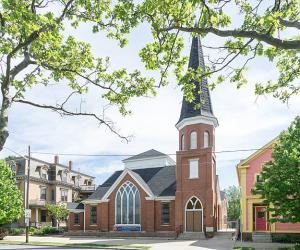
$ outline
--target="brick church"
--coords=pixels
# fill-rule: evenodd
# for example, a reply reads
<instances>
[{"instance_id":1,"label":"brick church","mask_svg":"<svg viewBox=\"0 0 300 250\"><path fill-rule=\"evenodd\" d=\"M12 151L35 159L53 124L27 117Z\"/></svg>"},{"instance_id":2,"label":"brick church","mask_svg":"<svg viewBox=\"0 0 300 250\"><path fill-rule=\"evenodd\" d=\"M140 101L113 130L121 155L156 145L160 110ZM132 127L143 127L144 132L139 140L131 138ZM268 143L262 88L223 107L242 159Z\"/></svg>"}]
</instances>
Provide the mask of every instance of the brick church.
<instances>
[{"instance_id":1,"label":"brick church","mask_svg":"<svg viewBox=\"0 0 300 250\"><path fill-rule=\"evenodd\" d=\"M115 172L86 199L80 203L68 203L67 207L70 212L68 223L69 233L78 234L89 233L98 235L110 233L129 233L152 236L160 236L164 234L177 236L192 233L201 236L212 237L217 230L226 228L227 220L227 204L225 195L219 188L218 177L216 173L216 160L214 152L215 146L215 129L218 125L217 119L214 115L209 91L206 79L201 82L195 82L195 100L192 104L183 99L180 117L176 125L179 132L179 149L176 153L176 162L167 155L152 149L124 160L124 170ZM204 61L200 38L193 37L189 61L189 67L196 69L204 66ZM195 108L195 103L202 103L200 110Z\"/></svg>"}]
</instances>

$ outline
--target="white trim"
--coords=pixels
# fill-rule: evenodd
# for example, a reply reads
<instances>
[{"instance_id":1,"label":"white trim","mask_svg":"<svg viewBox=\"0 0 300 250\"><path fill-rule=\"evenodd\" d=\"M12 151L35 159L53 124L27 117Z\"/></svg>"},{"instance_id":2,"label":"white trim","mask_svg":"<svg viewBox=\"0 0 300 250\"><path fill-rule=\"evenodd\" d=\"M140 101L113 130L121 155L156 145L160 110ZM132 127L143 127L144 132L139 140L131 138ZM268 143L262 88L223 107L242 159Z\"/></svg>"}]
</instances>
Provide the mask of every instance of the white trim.
<instances>
[{"instance_id":1,"label":"white trim","mask_svg":"<svg viewBox=\"0 0 300 250\"><path fill-rule=\"evenodd\" d=\"M215 117L204 116L200 115L195 117L185 118L174 126L179 130L180 130L184 127L188 125L198 124L200 123L214 126L215 127L219 126L218 121Z\"/></svg>"},{"instance_id":2,"label":"white trim","mask_svg":"<svg viewBox=\"0 0 300 250\"><path fill-rule=\"evenodd\" d=\"M97 204L102 203L109 202L109 199L102 199L104 200L100 199L102 200L95 199L91 199L89 200L85 200L81 202L84 204Z\"/></svg>"},{"instance_id":3,"label":"white trim","mask_svg":"<svg viewBox=\"0 0 300 250\"><path fill-rule=\"evenodd\" d=\"M145 200L155 200L155 197L145 197Z\"/></svg>"},{"instance_id":4,"label":"white trim","mask_svg":"<svg viewBox=\"0 0 300 250\"><path fill-rule=\"evenodd\" d=\"M131 170L127 168L126 168L114 183L105 194L101 200L105 200L108 199L109 196L115 189L123 179L126 175L127 174L129 174L142 188L150 197L153 197L154 195L147 184L145 182L142 178L140 178Z\"/></svg>"},{"instance_id":5,"label":"white trim","mask_svg":"<svg viewBox=\"0 0 300 250\"><path fill-rule=\"evenodd\" d=\"M75 213L79 213L84 212L84 209L68 209L69 212Z\"/></svg>"},{"instance_id":6,"label":"white trim","mask_svg":"<svg viewBox=\"0 0 300 250\"><path fill-rule=\"evenodd\" d=\"M201 224L202 228L202 232L204 232L204 227L203 216L204 218L203 213L203 205L200 199L199 198L195 196L191 196L187 201L185 205L184 216L184 231L187 232L186 229L186 217L187 211L201 211L202 213L201 212L202 216L202 224L201 222L202 226ZM200 209L187 209L187 205L192 198L196 198L200 203L202 208Z\"/></svg>"},{"instance_id":7,"label":"white trim","mask_svg":"<svg viewBox=\"0 0 300 250\"><path fill-rule=\"evenodd\" d=\"M160 159L167 159L171 161L171 162L175 164L175 162L170 156L166 155L159 155L161 156L148 157L136 159L128 160L124 159L126 160L122 160L123 163L127 163L141 161L141 162L145 160Z\"/></svg>"},{"instance_id":8,"label":"white trim","mask_svg":"<svg viewBox=\"0 0 300 250\"><path fill-rule=\"evenodd\" d=\"M162 201L168 201L175 200L175 196L158 196L160 197L155 197L155 200Z\"/></svg>"}]
</instances>

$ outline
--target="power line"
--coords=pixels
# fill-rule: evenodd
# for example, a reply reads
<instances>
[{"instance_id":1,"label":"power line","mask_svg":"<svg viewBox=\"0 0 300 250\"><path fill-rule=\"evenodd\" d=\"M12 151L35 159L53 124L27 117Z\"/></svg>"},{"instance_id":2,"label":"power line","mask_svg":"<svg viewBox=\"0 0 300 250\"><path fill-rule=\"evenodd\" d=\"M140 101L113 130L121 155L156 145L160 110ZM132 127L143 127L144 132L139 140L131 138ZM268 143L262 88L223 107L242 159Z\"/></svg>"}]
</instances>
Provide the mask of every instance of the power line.
<instances>
[{"instance_id":1,"label":"power line","mask_svg":"<svg viewBox=\"0 0 300 250\"><path fill-rule=\"evenodd\" d=\"M55 153L49 152L33 151L32 154L47 155L54 155L69 156L88 157L129 157L134 156L139 154L89 154L71 153ZM225 150L217 151L213 151L211 152L217 154L228 153L243 152L256 151L262 149L260 148L253 148L249 149L243 149ZM176 156L176 153L169 153L167 154L164 155L172 156ZM272 147L268 148L263 148L266 149L272 149Z\"/></svg>"},{"instance_id":2,"label":"power line","mask_svg":"<svg viewBox=\"0 0 300 250\"><path fill-rule=\"evenodd\" d=\"M28 158L15 151L14 150L4 146L3 148L19 156L20 157L27 159ZM22 152L25 150L21 151Z\"/></svg>"}]
</instances>

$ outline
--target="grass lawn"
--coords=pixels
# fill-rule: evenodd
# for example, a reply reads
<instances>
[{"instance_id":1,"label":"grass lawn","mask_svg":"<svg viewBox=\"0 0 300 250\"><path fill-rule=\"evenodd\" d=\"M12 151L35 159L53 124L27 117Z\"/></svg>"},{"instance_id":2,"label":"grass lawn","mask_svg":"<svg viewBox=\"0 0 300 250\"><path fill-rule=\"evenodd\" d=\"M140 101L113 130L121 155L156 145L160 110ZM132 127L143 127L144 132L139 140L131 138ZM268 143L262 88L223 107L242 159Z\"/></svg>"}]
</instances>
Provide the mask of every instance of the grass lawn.
<instances>
[{"instance_id":1,"label":"grass lawn","mask_svg":"<svg viewBox=\"0 0 300 250\"><path fill-rule=\"evenodd\" d=\"M135 246L129 245L110 245L106 244L90 243L65 243L45 242L34 242L26 243L19 241L10 241L2 240L1 239L0 244L20 245L25 245L44 246L55 246L68 247L87 248L91 248L95 249L100 248L115 249L113 248L124 249L139 249L146 250L150 248L149 246L133 245Z\"/></svg>"},{"instance_id":2,"label":"grass lawn","mask_svg":"<svg viewBox=\"0 0 300 250\"><path fill-rule=\"evenodd\" d=\"M255 250L255 248L249 247L236 247L232 249L239 250Z\"/></svg>"}]
</instances>

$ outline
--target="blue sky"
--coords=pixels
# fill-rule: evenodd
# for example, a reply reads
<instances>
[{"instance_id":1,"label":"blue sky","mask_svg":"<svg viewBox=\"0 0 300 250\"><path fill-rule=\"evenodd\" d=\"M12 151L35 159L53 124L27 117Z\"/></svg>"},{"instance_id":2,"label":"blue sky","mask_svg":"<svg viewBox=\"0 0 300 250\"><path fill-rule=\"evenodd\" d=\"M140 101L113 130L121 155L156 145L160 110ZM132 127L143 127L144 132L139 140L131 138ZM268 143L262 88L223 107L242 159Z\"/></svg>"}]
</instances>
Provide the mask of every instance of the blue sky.
<instances>
[{"instance_id":1,"label":"blue sky","mask_svg":"<svg viewBox=\"0 0 300 250\"><path fill-rule=\"evenodd\" d=\"M9 124L10 136L5 146L25 155L27 145L31 145L32 151L37 152L94 154L137 154L152 148L167 153L174 154L178 147L178 132L174 126L179 117L182 98L181 90L176 86L174 78L170 78L171 84L167 87L159 90L158 95L154 98L133 99L129 105L133 111L131 116L122 117L114 107L107 111L110 118L116 121L116 126L124 134L134 135L132 141L127 144L111 133L103 126L99 127L95 121L89 119L70 117L61 117L55 113L17 104L13 104L10 114ZM290 100L288 106L269 96L257 98L254 94L254 84L258 81L265 80L276 76L276 72L272 66L263 59L259 59L250 65L247 77L250 84L238 90L228 82L220 86L211 93L214 112L219 121L220 126L216 130L216 151L256 148L261 147L279 134L282 130L286 128L299 112L300 100L295 97ZM132 70L136 68L144 70L138 56L138 51L146 42L150 41L149 28L144 24L131 34L129 45L124 49L119 49L116 42L106 39L102 34L91 34L88 25L83 25L76 31L67 29L66 33L75 34L79 39L91 42L95 55L101 56L111 56L111 68L127 67ZM68 160L74 160L74 169L96 176L98 185L102 183L108 176L116 170L122 169L123 165L121 161L124 157L94 157L60 156L60 162L67 164ZM217 154L217 171L220 177L221 189L237 183L235 167L238 161L248 156L252 152L236 152L230 153ZM36 86L26 92L26 98L45 104L50 103L55 104L67 96L67 88L63 83L48 87ZM101 112L103 102L99 101L99 92L95 89L91 89L90 93L82 99L82 110ZM217 44L221 41L214 36L209 36L203 40L203 44ZM52 161L53 155L40 155L33 152L33 156L42 159ZM189 53L191 39L187 36L185 54ZM70 104L71 108L79 109L79 98ZM12 154L5 150L0 153L2 157ZM153 73L144 71L148 76ZM204 53L208 52L204 48Z\"/></svg>"}]
</instances>

